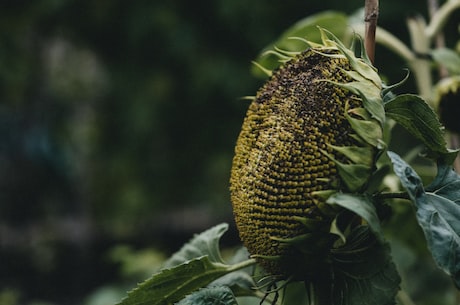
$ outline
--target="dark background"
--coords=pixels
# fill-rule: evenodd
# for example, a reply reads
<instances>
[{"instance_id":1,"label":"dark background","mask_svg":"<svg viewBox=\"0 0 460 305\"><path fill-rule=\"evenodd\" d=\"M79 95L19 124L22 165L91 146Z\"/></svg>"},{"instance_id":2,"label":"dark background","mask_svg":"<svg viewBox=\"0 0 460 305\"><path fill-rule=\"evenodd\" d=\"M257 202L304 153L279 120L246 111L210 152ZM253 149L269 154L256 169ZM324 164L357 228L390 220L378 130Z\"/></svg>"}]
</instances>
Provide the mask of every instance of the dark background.
<instances>
[{"instance_id":1,"label":"dark background","mask_svg":"<svg viewBox=\"0 0 460 305\"><path fill-rule=\"evenodd\" d=\"M250 74L250 63L260 51L297 20L323 10L336 10L351 14L362 6L364 1L184 0L157 1L83 0L4 1L0 2L0 304L99 304L90 295L100 287L116 287L124 293L123 284L141 278L142 258L147 258L148 264L169 254L194 234L223 221L232 222L228 183L234 144L248 104L238 97L254 94L262 82ZM379 24L405 41L409 41L404 18L416 11L426 16L425 1L382 0ZM376 65L391 82L398 82L404 75L404 63L384 49L377 48ZM233 229L224 240L226 246L238 244L237 234ZM126 257L131 257L140 267L131 272L121 268L127 266ZM413 84L410 80L401 90L414 92ZM455 23L448 25L448 30L455 31ZM138 252L147 248L150 252Z\"/></svg>"}]
</instances>

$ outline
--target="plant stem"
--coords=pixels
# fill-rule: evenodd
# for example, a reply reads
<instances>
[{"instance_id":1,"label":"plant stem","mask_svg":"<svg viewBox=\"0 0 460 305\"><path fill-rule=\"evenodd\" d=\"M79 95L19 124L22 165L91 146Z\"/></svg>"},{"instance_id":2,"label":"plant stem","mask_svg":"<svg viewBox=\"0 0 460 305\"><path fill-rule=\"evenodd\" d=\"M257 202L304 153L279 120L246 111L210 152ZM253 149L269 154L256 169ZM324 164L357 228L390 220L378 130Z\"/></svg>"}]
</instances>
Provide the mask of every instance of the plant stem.
<instances>
[{"instance_id":1,"label":"plant stem","mask_svg":"<svg viewBox=\"0 0 460 305\"><path fill-rule=\"evenodd\" d=\"M365 24L365 47L367 55L372 64L374 64L375 58L375 35L377 26L377 22L379 14L379 0L365 0L365 20L364 18Z\"/></svg>"},{"instance_id":2,"label":"plant stem","mask_svg":"<svg viewBox=\"0 0 460 305\"><path fill-rule=\"evenodd\" d=\"M229 271L231 272L239 270L244 268L249 267L256 264L258 262L254 259L252 258L247 260L246 260L230 266Z\"/></svg>"},{"instance_id":3,"label":"plant stem","mask_svg":"<svg viewBox=\"0 0 460 305\"><path fill-rule=\"evenodd\" d=\"M426 35L431 39L437 34L447 21L454 10L460 9L460 0L449 0L444 3L434 14L431 19L429 24L426 29Z\"/></svg>"},{"instance_id":4,"label":"plant stem","mask_svg":"<svg viewBox=\"0 0 460 305\"><path fill-rule=\"evenodd\" d=\"M407 25L410 36L412 48L416 54L420 54L411 63L411 67L416 77L417 87L419 94L433 106L433 103L431 99L432 95L432 86L433 84L431 72L431 61L423 56L430 54L430 40L426 33L426 23L424 19L421 15L414 15L407 18Z\"/></svg>"},{"instance_id":5,"label":"plant stem","mask_svg":"<svg viewBox=\"0 0 460 305\"><path fill-rule=\"evenodd\" d=\"M409 194L406 192L389 192L387 193L383 193L375 194L374 197L378 199L401 199L410 200Z\"/></svg>"}]
</instances>

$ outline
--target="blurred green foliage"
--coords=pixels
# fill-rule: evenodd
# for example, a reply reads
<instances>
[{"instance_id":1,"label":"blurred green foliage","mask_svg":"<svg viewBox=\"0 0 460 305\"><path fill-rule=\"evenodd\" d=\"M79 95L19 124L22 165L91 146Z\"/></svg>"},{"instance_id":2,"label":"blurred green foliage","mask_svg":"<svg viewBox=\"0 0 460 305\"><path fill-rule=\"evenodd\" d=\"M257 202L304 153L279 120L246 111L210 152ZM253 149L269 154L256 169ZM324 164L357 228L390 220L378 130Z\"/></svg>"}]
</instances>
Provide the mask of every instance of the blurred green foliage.
<instances>
[{"instance_id":1,"label":"blurred green foliage","mask_svg":"<svg viewBox=\"0 0 460 305\"><path fill-rule=\"evenodd\" d=\"M65 304L78 304L97 287L123 278L118 269L120 262L107 257L108 250L127 240L136 247L152 245L166 252L173 250L194 232L232 217L228 189L228 180L234 144L248 104L238 97L254 94L261 82L250 74L250 63L264 47L297 20L320 11L335 10L350 14L363 5L363 1L319 1L207 0L138 1L102 0L98 1L52 0L20 1L5 0L0 3L0 259L0 300L14 305L37 301ZM404 17L414 11L426 13L425 3L390 0L382 3L379 24L406 40ZM399 81L404 74L402 61L378 48L376 64L391 81ZM455 24L448 24L447 30L453 31Z\"/></svg>"}]
</instances>

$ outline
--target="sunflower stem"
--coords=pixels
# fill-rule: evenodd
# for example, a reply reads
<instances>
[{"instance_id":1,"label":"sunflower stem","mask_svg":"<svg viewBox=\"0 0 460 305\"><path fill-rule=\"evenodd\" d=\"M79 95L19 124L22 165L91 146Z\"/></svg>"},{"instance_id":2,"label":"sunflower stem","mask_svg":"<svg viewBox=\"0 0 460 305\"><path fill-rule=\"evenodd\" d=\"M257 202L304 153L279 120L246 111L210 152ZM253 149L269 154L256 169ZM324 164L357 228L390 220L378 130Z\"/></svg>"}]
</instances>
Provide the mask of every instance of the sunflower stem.
<instances>
[{"instance_id":1,"label":"sunflower stem","mask_svg":"<svg viewBox=\"0 0 460 305\"><path fill-rule=\"evenodd\" d=\"M365 25L365 47L367 55L371 63L374 64L375 56L375 35L377 26L377 22L379 14L379 0L365 0L365 19L364 17Z\"/></svg>"}]
</instances>

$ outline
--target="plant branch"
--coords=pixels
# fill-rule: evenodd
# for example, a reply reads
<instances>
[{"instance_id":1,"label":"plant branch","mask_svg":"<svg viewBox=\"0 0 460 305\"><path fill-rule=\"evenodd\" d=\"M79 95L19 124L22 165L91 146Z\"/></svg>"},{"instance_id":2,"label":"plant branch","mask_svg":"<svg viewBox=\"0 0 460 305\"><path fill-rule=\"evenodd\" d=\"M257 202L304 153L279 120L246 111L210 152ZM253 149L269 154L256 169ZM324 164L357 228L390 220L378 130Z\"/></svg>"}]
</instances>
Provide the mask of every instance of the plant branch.
<instances>
[{"instance_id":1,"label":"plant branch","mask_svg":"<svg viewBox=\"0 0 460 305\"><path fill-rule=\"evenodd\" d=\"M460 8L460 0L449 0L442 5L433 15L431 19L430 24L426 27L425 31L427 36L432 40L435 36L441 29L445 24L452 12Z\"/></svg>"},{"instance_id":2,"label":"plant branch","mask_svg":"<svg viewBox=\"0 0 460 305\"><path fill-rule=\"evenodd\" d=\"M252 258L247 260L246 260L230 266L228 270L231 272L239 270L256 264L258 262L254 259Z\"/></svg>"},{"instance_id":3,"label":"plant branch","mask_svg":"<svg viewBox=\"0 0 460 305\"><path fill-rule=\"evenodd\" d=\"M407 24L411 40L411 46L415 53L421 55L420 57L416 57L411 63L411 67L417 76L417 87L419 94L433 106L431 99L432 93L432 86L433 84L431 72L431 62L423 56L430 53L430 41L426 34L426 23L423 17L419 15L414 15L407 18Z\"/></svg>"},{"instance_id":4,"label":"plant branch","mask_svg":"<svg viewBox=\"0 0 460 305\"><path fill-rule=\"evenodd\" d=\"M379 0L365 0L365 39L364 37L365 43L365 47L367 55L372 64L374 64L375 58L375 35L377 26L377 22L379 14Z\"/></svg>"}]
</instances>

